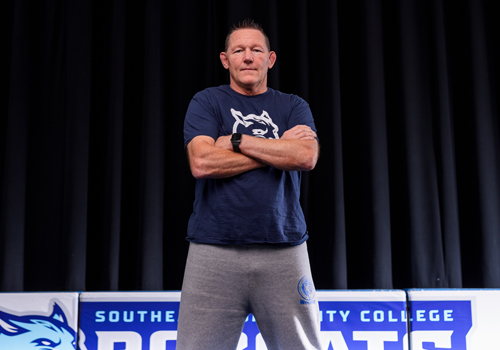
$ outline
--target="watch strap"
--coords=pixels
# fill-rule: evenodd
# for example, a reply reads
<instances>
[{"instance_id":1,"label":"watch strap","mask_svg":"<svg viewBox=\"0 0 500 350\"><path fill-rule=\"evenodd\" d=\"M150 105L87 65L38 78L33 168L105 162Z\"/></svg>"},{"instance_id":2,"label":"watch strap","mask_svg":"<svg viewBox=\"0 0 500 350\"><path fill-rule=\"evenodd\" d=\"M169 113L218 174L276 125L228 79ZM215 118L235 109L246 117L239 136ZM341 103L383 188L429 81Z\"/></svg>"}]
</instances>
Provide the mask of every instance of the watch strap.
<instances>
[{"instance_id":1,"label":"watch strap","mask_svg":"<svg viewBox=\"0 0 500 350\"><path fill-rule=\"evenodd\" d=\"M233 148L234 152L241 153L241 151L239 147L241 141L242 135L241 133L233 133L231 137L231 141Z\"/></svg>"}]
</instances>

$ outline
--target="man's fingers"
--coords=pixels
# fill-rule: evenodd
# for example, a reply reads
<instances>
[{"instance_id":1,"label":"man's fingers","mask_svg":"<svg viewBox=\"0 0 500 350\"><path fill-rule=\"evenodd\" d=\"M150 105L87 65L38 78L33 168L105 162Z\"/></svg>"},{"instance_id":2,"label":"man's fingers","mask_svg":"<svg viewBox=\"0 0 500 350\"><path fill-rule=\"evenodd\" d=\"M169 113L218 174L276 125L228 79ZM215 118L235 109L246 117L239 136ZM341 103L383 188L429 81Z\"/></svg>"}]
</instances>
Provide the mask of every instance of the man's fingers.
<instances>
[{"instance_id":1,"label":"man's fingers","mask_svg":"<svg viewBox=\"0 0 500 350\"><path fill-rule=\"evenodd\" d=\"M316 134L309 126L305 125L298 125L284 132L282 136L283 139L304 139L308 140L316 138Z\"/></svg>"},{"instance_id":2,"label":"man's fingers","mask_svg":"<svg viewBox=\"0 0 500 350\"><path fill-rule=\"evenodd\" d=\"M296 130L298 131L294 134L299 138L301 138L305 137L310 138L314 138L317 136L315 132L312 129L308 128L309 129Z\"/></svg>"},{"instance_id":3,"label":"man's fingers","mask_svg":"<svg viewBox=\"0 0 500 350\"><path fill-rule=\"evenodd\" d=\"M313 140L317 137L313 136L309 136L310 135L306 136L303 136L298 139L300 140Z\"/></svg>"}]
</instances>

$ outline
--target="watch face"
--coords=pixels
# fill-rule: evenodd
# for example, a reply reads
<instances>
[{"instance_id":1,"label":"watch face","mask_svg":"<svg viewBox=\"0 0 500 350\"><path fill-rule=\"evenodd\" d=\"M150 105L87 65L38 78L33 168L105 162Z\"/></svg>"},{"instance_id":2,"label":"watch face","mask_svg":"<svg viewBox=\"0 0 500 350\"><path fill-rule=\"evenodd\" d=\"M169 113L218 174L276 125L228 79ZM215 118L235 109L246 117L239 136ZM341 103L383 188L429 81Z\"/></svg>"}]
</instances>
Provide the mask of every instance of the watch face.
<instances>
[{"instance_id":1,"label":"watch face","mask_svg":"<svg viewBox=\"0 0 500 350\"><path fill-rule=\"evenodd\" d=\"M233 135L232 133L231 141L240 141L242 136L242 134L240 133L234 133Z\"/></svg>"}]
</instances>

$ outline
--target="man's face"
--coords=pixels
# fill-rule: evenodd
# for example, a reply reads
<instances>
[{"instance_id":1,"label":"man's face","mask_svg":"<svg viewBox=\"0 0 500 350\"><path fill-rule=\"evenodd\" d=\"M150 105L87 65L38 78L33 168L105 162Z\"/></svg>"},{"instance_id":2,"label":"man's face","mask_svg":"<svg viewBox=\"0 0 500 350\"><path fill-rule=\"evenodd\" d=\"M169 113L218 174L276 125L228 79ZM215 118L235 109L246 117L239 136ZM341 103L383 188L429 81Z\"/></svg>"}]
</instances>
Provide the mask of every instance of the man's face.
<instances>
[{"instance_id":1,"label":"man's face","mask_svg":"<svg viewBox=\"0 0 500 350\"><path fill-rule=\"evenodd\" d=\"M240 29L231 34L227 51L220 54L221 61L224 67L229 70L230 76L230 86L237 92L248 95L255 95L263 93L267 90L267 71L274 65L276 58L276 54L268 49L264 35L259 30L251 29Z\"/></svg>"}]
</instances>

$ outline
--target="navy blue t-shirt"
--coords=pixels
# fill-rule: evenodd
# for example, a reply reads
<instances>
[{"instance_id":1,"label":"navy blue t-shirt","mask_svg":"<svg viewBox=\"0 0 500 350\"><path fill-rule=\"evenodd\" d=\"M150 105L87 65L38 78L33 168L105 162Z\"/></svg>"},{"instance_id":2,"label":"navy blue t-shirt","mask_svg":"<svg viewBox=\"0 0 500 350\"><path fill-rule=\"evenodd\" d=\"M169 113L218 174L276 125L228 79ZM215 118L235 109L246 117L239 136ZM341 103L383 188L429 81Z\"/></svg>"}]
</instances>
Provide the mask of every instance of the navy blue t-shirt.
<instances>
[{"instance_id":1,"label":"navy blue t-shirt","mask_svg":"<svg viewBox=\"0 0 500 350\"><path fill-rule=\"evenodd\" d=\"M194 208L188 224L188 240L193 242L215 244L269 244L292 245L302 244L308 237L303 213L299 202L301 171L285 171L267 166L224 179L198 179L196 183ZM201 135L209 136L214 139L237 132L258 137L277 139L287 130L297 125L307 125L316 131L312 115L308 104L298 96L283 93L269 88L265 93L255 96L247 96L237 93L227 85L202 90L194 96L188 108L184 124L184 147L195 137Z\"/></svg>"}]
</instances>

